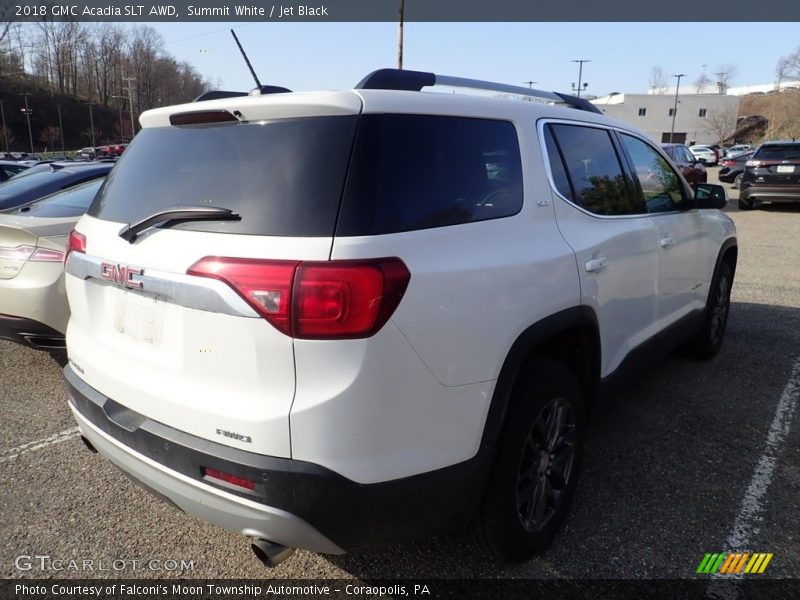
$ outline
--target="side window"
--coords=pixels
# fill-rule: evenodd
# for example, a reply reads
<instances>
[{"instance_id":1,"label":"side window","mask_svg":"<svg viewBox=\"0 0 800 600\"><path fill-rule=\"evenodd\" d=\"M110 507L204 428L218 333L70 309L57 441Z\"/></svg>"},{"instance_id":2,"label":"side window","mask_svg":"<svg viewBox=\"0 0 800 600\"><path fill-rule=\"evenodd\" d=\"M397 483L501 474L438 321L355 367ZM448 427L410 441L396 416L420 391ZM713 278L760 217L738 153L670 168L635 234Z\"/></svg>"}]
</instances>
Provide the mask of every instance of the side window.
<instances>
[{"instance_id":1,"label":"side window","mask_svg":"<svg viewBox=\"0 0 800 600\"><path fill-rule=\"evenodd\" d=\"M624 134L620 134L620 138L629 156L643 195L646 213L670 212L678 209L677 205L683 200L683 189L676 173L666 160L657 153L657 151L640 139Z\"/></svg>"},{"instance_id":2,"label":"side window","mask_svg":"<svg viewBox=\"0 0 800 600\"><path fill-rule=\"evenodd\" d=\"M556 190L567 199L572 200L573 196L569 181L561 156L550 129L551 125L547 125L544 129L544 138L550 166Z\"/></svg>"},{"instance_id":3,"label":"side window","mask_svg":"<svg viewBox=\"0 0 800 600\"><path fill-rule=\"evenodd\" d=\"M523 196L522 171L516 127L509 121L426 115L377 114L362 116L356 139L337 235L362 235L392 233L467 223L511 216L521 211Z\"/></svg>"},{"instance_id":4,"label":"side window","mask_svg":"<svg viewBox=\"0 0 800 600\"><path fill-rule=\"evenodd\" d=\"M696 160L693 155L686 147L682 147L681 150L681 154L682 152L684 162L689 162L687 163L693 164Z\"/></svg>"},{"instance_id":5,"label":"side window","mask_svg":"<svg viewBox=\"0 0 800 600\"><path fill-rule=\"evenodd\" d=\"M572 201L586 210L599 215L625 215L637 212L632 209L629 187L624 175L612 140L607 130L585 126L552 124L552 130L556 142L561 151L573 194Z\"/></svg>"}]
</instances>

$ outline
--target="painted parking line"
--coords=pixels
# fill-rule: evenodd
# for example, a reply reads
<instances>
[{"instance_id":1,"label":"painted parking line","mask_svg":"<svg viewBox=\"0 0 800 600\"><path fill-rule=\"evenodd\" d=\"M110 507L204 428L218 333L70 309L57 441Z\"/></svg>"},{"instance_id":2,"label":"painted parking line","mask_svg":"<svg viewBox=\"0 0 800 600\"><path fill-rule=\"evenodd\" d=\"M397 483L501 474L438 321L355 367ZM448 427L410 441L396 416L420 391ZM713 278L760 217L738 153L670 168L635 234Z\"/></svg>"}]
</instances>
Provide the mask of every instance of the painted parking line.
<instances>
[{"instance_id":1,"label":"painted parking line","mask_svg":"<svg viewBox=\"0 0 800 600\"><path fill-rule=\"evenodd\" d=\"M767 494L780 456L788 436L800 397L800 356L793 363L791 375L783 390L775 410L774 417L769 429L764 450L757 463L749 485L742 500L739 511L725 543L725 548L731 551L749 551L759 532ZM713 597L735 598L739 595L734 581L727 582L734 585L721 585L721 580L717 579L709 584L709 595ZM736 575L736 579L741 579L741 575Z\"/></svg>"},{"instance_id":2,"label":"painted parking line","mask_svg":"<svg viewBox=\"0 0 800 600\"><path fill-rule=\"evenodd\" d=\"M42 439L30 442L14 448L3 451L0 455L0 464L13 460L24 454L56 444L65 441L69 440L79 435L79 429L77 427L65 430Z\"/></svg>"}]
</instances>

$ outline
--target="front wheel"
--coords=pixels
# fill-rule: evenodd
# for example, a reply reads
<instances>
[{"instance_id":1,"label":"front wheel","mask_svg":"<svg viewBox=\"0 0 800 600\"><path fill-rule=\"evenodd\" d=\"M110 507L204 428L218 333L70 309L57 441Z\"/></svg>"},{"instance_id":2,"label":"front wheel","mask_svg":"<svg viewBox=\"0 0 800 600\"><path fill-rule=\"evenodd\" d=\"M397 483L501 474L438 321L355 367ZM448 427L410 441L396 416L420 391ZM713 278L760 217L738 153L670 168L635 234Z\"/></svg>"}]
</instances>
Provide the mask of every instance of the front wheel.
<instances>
[{"instance_id":1,"label":"front wheel","mask_svg":"<svg viewBox=\"0 0 800 600\"><path fill-rule=\"evenodd\" d=\"M506 421L502 431L480 516L476 525L479 540L494 557L511 562L521 562L546 549L566 516L576 483L582 455L585 421L582 390L575 376L561 364L548 360L534 360L520 377L515 387Z\"/></svg>"},{"instance_id":2,"label":"front wheel","mask_svg":"<svg viewBox=\"0 0 800 600\"><path fill-rule=\"evenodd\" d=\"M730 305L730 297L733 280L733 270L729 263L724 260L720 264L717 275L712 284L712 288L707 301L706 312L702 329L695 339L690 342L689 347L691 354L702 359L709 359L715 356L720 350L727 324Z\"/></svg>"}]
</instances>

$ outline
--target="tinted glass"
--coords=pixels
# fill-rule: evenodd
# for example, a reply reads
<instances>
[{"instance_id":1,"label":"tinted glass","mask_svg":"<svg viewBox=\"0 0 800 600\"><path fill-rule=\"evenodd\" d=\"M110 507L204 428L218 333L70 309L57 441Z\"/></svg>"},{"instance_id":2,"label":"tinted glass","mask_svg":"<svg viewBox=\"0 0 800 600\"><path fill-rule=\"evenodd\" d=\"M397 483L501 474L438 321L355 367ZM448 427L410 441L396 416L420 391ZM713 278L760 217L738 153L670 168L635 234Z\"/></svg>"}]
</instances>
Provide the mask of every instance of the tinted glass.
<instances>
[{"instance_id":1,"label":"tinted glass","mask_svg":"<svg viewBox=\"0 0 800 600\"><path fill-rule=\"evenodd\" d=\"M800 160L800 144L795 145L777 145L763 146L757 150L753 157L756 160L785 160L796 161Z\"/></svg>"},{"instance_id":2,"label":"tinted glass","mask_svg":"<svg viewBox=\"0 0 800 600\"><path fill-rule=\"evenodd\" d=\"M521 161L515 127L508 121L417 115L365 115L360 122L344 199L337 235L362 235L390 233L459 224L509 216L518 213L522 205Z\"/></svg>"},{"instance_id":3,"label":"tinted glass","mask_svg":"<svg viewBox=\"0 0 800 600\"><path fill-rule=\"evenodd\" d=\"M683 188L676 173L669 164L657 151L641 140L625 134L620 134L620 138L629 156L643 196L645 212L649 213L664 212L678 210L677 206L683 199Z\"/></svg>"},{"instance_id":4,"label":"tinted glass","mask_svg":"<svg viewBox=\"0 0 800 600\"><path fill-rule=\"evenodd\" d=\"M102 178L76 186L34 202L19 209L20 213L30 216L56 218L79 216L86 212L95 197L103 182Z\"/></svg>"},{"instance_id":5,"label":"tinted glass","mask_svg":"<svg viewBox=\"0 0 800 600\"><path fill-rule=\"evenodd\" d=\"M601 215L621 215L634 213L631 206L630 189L624 175L616 152L609 134L606 130L582 126L562 125L552 125L555 138L561 150L574 194L573 201L590 212Z\"/></svg>"},{"instance_id":6,"label":"tinted glass","mask_svg":"<svg viewBox=\"0 0 800 600\"><path fill-rule=\"evenodd\" d=\"M283 236L332 236L357 120L357 116L298 118L255 123L218 124L201 126L144 128L128 147L89 210L89 214L107 220L128 223L139 221L156 212L177 206L193 205L225 207L241 215L241 221L208 221L181 223L172 227L202 231Z\"/></svg>"},{"instance_id":7,"label":"tinted glass","mask_svg":"<svg viewBox=\"0 0 800 600\"><path fill-rule=\"evenodd\" d=\"M552 175L556 189L561 195L572 201L573 196L568 177L559 151L554 139L549 125L544 129L545 143Z\"/></svg>"}]
</instances>

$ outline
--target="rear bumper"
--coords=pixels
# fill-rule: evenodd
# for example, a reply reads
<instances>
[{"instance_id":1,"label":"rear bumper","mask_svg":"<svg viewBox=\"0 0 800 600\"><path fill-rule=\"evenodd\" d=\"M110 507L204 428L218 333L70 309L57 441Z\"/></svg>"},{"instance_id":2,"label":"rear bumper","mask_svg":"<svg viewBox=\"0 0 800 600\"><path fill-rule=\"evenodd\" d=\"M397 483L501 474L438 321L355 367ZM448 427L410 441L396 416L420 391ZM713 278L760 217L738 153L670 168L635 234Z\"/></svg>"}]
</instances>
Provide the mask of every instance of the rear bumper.
<instances>
[{"instance_id":1,"label":"rear bumper","mask_svg":"<svg viewBox=\"0 0 800 600\"><path fill-rule=\"evenodd\" d=\"M374 484L359 484L321 466L302 461L259 455L200 438L151 420L120 405L84 383L69 364L64 371L71 408L83 434L98 451L138 483L186 512L230 531L296 548L335 554L354 549L407 539L457 526L470 518L477 508L487 469L482 452L470 461L416 476ZM239 489L203 477L203 466L256 482L254 491Z\"/></svg>"},{"instance_id":2,"label":"rear bumper","mask_svg":"<svg viewBox=\"0 0 800 600\"><path fill-rule=\"evenodd\" d=\"M42 350L60 350L65 348L65 339L62 333L40 322L22 317L0 314L0 338Z\"/></svg>"},{"instance_id":3,"label":"rear bumper","mask_svg":"<svg viewBox=\"0 0 800 600\"><path fill-rule=\"evenodd\" d=\"M738 175L742 173L740 169L739 171L728 171L724 173L721 170L718 174L718 179L723 182L727 183L731 183L735 180Z\"/></svg>"},{"instance_id":4,"label":"rear bumper","mask_svg":"<svg viewBox=\"0 0 800 600\"><path fill-rule=\"evenodd\" d=\"M740 198L744 200L755 198L759 200L774 202L800 202L800 185L796 186L766 186L758 185L754 186L750 185L741 189L740 194Z\"/></svg>"}]
</instances>

